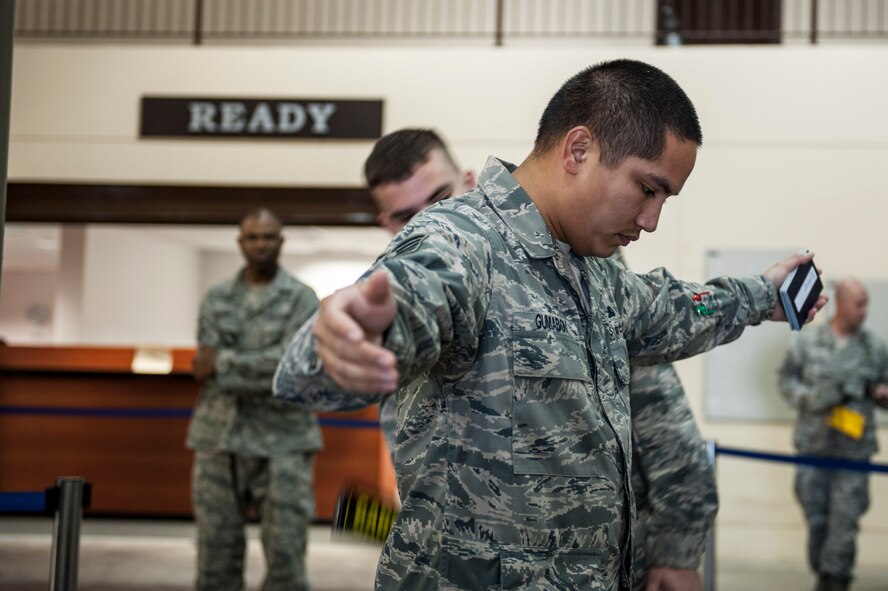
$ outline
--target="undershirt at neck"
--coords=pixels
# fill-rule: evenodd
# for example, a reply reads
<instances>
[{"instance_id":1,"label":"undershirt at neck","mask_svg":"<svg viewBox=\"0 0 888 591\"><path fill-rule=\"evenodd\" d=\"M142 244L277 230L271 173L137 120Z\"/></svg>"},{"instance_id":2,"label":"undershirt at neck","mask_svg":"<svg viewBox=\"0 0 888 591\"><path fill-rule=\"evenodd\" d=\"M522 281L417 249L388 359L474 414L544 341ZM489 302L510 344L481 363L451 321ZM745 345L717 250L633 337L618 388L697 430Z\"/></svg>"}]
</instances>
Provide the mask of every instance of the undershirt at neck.
<instances>
[{"instance_id":1,"label":"undershirt at neck","mask_svg":"<svg viewBox=\"0 0 888 591\"><path fill-rule=\"evenodd\" d=\"M555 239L555 241L558 247L567 257L571 268L579 284L582 284L582 281L578 257L573 252L570 245L568 243Z\"/></svg>"}]
</instances>

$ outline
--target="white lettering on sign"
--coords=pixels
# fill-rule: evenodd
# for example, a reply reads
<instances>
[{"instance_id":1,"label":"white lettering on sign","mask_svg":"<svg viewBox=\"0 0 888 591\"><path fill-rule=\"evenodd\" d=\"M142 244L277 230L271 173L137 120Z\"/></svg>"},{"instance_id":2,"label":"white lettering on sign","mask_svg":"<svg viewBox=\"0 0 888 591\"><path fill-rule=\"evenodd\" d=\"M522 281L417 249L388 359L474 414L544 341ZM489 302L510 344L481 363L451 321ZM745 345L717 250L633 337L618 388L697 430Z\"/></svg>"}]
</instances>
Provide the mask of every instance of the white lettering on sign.
<instances>
[{"instance_id":1,"label":"white lettering on sign","mask_svg":"<svg viewBox=\"0 0 888 591\"><path fill-rule=\"evenodd\" d=\"M189 112L190 116L187 131L197 133L204 131L215 132L216 128L214 119L216 115L216 108L214 103L196 101L188 103Z\"/></svg>"},{"instance_id":2,"label":"white lettering on sign","mask_svg":"<svg viewBox=\"0 0 888 591\"><path fill-rule=\"evenodd\" d=\"M313 121L312 131L317 134L326 134L330 131L327 123L330 117L336 111L336 105L332 103L309 103L307 106L309 114Z\"/></svg>"},{"instance_id":3,"label":"white lettering on sign","mask_svg":"<svg viewBox=\"0 0 888 591\"><path fill-rule=\"evenodd\" d=\"M269 106L265 103L259 103L254 111L247 128L248 132L253 133L259 132L264 133L271 134L275 133L275 123Z\"/></svg>"},{"instance_id":4,"label":"white lettering on sign","mask_svg":"<svg viewBox=\"0 0 888 591\"><path fill-rule=\"evenodd\" d=\"M217 103L205 101L193 101L188 103L189 117L187 131L191 133L221 133L236 134L241 133L279 135L295 134L300 132L310 123L311 133L318 135L327 135L330 131L329 121L337 110L336 104L332 102L302 104L294 102L281 102L276 104L276 114L267 102L259 102L250 111L245 103L236 101L224 101Z\"/></svg>"},{"instance_id":5,"label":"white lettering on sign","mask_svg":"<svg viewBox=\"0 0 888 591\"><path fill-rule=\"evenodd\" d=\"M306 119L306 114L304 108L298 103L279 103L277 107L279 116L278 121L278 133L295 133L299 131L304 127Z\"/></svg>"},{"instance_id":6,"label":"white lettering on sign","mask_svg":"<svg viewBox=\"0 0 888 591\"><path fill-rule=\"evenodd\" d=\"M222 102L220 106L222 115L220 131L237 133L242 132L246 124L245 119L246 108L243 103L235 102Z\"/></svg>"}]
</instances>

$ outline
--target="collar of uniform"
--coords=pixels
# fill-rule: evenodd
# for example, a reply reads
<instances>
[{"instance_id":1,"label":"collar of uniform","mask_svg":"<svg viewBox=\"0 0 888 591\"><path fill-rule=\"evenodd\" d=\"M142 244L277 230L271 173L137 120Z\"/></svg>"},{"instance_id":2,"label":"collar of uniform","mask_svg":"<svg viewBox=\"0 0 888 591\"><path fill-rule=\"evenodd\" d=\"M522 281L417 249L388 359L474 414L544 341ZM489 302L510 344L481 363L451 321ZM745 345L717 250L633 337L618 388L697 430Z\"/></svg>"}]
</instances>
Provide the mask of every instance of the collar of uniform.
<instances>
[{"instance_id":1,"label":"collar of uniform","mask_svg":"<svg viewBox=\"0 0 888 591\"><path fill-rule=\"evenodd\" d=\"M830 320L816 327L817 337L820 343L828 345L833 348L840 338L832 331ZM847 338L849 343L859 341L868 347L868 342L869 336L865 327L861 326Z\"/></svg>"},{"instance_id":2,"label":"collar of uniform","mask_svg":"<svg viewBox=\"0 0 888 591\"><path fill-rule=\"evenodd\" d=\"M289 289L286 279L286 274L279 266L274 277L266 286L268 294ZM248 285L244 278L246 267L240 269L232 284L231 282L229 293L231 294L248 289Z\"/></svg>"},{"instance_id":3,"label":"collar of uniform","mask_svg":"<svg viewBox=\"0 0 888 591\"><path fill-rule=\"evenodd\" d=\"M479 178L479 185L486 195L497 214L517 237L531 258L550 258L555 256L555 248L554 240L536 206L526 192L511 174L517 167L490 155Z\"/></svg>"}]
</instances>

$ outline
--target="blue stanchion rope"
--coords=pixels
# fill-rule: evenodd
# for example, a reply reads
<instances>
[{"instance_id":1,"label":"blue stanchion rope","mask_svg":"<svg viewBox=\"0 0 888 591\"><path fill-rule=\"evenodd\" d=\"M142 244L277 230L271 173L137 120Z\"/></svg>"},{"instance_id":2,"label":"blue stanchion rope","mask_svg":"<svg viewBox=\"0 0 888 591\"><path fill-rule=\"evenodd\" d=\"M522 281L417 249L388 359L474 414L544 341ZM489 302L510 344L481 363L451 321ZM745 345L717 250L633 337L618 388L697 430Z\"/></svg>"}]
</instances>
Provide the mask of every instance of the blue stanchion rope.
<instances>
[{"instance_id":1,"label":"blue stanchion rope","mask_svg":"<svg viewBox=\"0 0 888 591\"><path fill-rule=\"evenodd\" d=\"M836 469L883 473L888 473L888 465L869 462L818 456L794 455L759 452L748 450L724 447L716 445L715 450L717 455L725 455L760 460L812 466L827 469Z\"/></svg>"},{"instance_id":2,"label":"blue stanchion rope","mask_svg":"<svg viewBox=\"0 0 888 591\"><path fill-rule=\"evenodd\" d=\"M8 492L4 493L0 493L0 512L15 513L27 512L28 513L37 512L41 513L45 511L46 501L46 496L45 492Z\"/></svg>"}]
</instances>

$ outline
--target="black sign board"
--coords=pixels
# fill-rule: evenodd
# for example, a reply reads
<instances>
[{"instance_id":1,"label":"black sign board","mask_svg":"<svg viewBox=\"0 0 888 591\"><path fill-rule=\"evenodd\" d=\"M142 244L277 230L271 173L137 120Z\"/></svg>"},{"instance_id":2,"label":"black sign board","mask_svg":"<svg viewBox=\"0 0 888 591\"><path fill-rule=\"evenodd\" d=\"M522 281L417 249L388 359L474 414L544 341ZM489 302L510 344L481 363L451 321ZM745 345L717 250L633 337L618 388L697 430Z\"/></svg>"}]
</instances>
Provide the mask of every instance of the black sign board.
<instances>
[{"instance_id":1,"label":"black sign board","mask_svg":"<svg viewBox=\"0 0 888 591\"><path fill-rule=\"evenodd\" d=\"M302 138L377 139L382 135L382 100L279 99L187 98L142 97L140 137L254 138Z\"/></svg>"}]
</instances>

